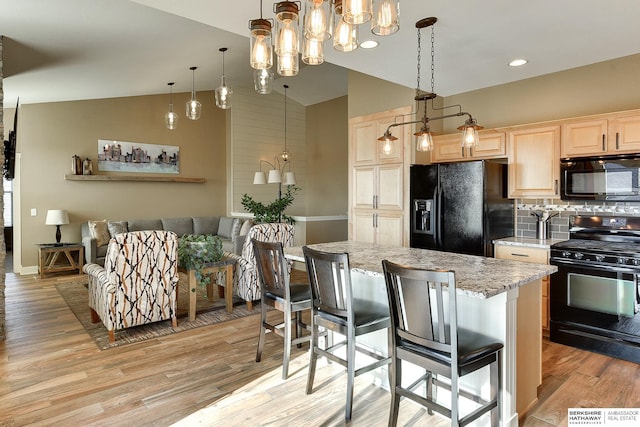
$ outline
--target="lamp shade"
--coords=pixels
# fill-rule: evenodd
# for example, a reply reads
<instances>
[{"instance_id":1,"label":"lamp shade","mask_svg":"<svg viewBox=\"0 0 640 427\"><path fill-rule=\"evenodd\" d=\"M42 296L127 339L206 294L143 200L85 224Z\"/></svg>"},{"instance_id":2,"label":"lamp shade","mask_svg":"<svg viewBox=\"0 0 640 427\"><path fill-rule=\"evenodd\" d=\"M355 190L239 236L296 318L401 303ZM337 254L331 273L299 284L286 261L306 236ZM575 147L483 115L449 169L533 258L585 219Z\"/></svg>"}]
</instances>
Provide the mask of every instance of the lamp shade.
<instances>
[{"instance_id":1,"label":"lamp shade","mask_svg":"<svg viewBox=\"0 0 640 427\"><path fill-rule=\"evenodd\" d=\"M45 221L45 225L65 225L69 224L69 218L67 210L48 210Z\"/></svg>"},{"instance_id":2,"label":"lamp shade","mask_svg":"<svg viewBox=\"0 0 640 427\"><path fill-rule=\"evenodd\" d=\"M280 171L276 170L277 169L273 169L269 171L268 179L268 183L281 183L282 179Z\"/></svg>"},{"instance_id":3,"label":"lamp shade","mask_svg":"<svg viewBox=\"0 0 640 427\"><path fill-rule=\"evenodd\" d=\"M296 180L294 172L286 172L284 175L283 184L286 185L296 185Z\"/></svg>"},{"instance_id":4,"label":"lamp shade","mask_svg":"<svg viewBox=\"0 0 640 427\"><path fill-rule=\"evenodd\" d=\"M267 183L265 174L263 173L265 172L255 172L254 177L253 184L262 185L260 184L265 184Z\"/></svg>"}]
</instances>

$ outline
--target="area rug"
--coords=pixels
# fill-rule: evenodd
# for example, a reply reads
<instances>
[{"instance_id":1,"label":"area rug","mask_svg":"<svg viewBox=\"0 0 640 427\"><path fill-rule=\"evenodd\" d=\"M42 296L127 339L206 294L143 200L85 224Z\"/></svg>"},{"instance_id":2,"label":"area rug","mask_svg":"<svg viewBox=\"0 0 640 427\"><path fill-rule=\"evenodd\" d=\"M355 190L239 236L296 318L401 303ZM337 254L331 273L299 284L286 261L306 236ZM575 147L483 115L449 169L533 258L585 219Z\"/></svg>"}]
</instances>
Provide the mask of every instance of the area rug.
<instances>
[{"instance_id":1,"label":"area rug","mask_svg":"<svg viewBox=\"0 0 640 427\"><path fill-rule=\"evenodd\" d=\"M155 338L200 327L214 324L250 315L257 315L260 311L260 303L254 303L252 311L247 310L245 301L234 296L234 307L232 313L227 313L224 298L217 298L217 289L213 288L216 298L210 301L206 297L206 289L199 286L196 307L196 317L194 321L188 321L187 277L181 273L179 284L180 288L178 298L178 328L172 328L170 320L118 330L115 333L115 342L109 343L107 331L102 322L92 323L90 319L90 312L88 305L87 276L76 276L68 281L56 285L56 289L90 336L101 350Z\"/></svg>"}]
</instances>

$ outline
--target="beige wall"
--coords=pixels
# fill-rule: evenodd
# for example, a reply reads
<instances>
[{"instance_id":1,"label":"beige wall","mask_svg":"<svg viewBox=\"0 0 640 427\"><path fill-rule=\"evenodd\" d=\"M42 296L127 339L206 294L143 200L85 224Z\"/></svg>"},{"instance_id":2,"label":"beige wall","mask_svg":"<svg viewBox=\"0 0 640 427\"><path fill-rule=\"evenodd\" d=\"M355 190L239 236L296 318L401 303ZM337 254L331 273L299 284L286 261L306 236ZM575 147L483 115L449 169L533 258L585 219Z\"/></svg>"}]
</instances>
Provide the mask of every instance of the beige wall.
<instances>
[{"instance_id":1,"label":"beige wall","mask_svg":"<svg viewBox=\"0 0 640 427\"><path fill-rule=\"evenodd\" d=\"M163 116L169 106L167 95L131 97L82 101L21 105L18 128L18 150L20 154L19 198L17 202L21 222L15 239L22 243L19 255L23 267L37 265L37 243L54 241L55 227L44 225L47 209L65 209L69 211L71 224L61 227L63 241L80 242L80 223L92 219L115 219L218 215L226 214L225 112L214 107L212 92L199 92L203 102L203 112L200 121L190 121L183 115L182 102L187 100L189 94L174 94L174 102L180 117L177 130L171 131L165 128ZM97 173L97 139L104 139L179 146L181 160L179 177L205 177L205 184L141 182L86 182L66 181L63 175L71 173L71 159L74 154L91 158ZM31 209L37 209L37 216L30 216Z\"/></svg>"},{"instance_id":2,"label":"beige wall","mask_svg":"<svg viewBox=\"0 0 640 427\"><path fill-rule=\"evenodd\" d=\"M446 105L461 104L464 110L472 114L480 124L488 128L531 123L550 120L639 108L640 100L638 89L640 85L640 54L630 56L546 75L447 97L445 101ZM461 124L459 119L450 119L445 122L447 133L456 132L455 128Z\"/></svg>"},{"instance_id":3,"label":"beige wall","mask_svg":"<svg viewBox=\"0 0 640 427\"><path fill-rule=\"evenodd\" d=\"M348 118L356 117L384 111L405 106L414 104L415 88L410 88L389 82L364 74L353 71L349 71L348 76Z\"/></svg>"}]
</instances>

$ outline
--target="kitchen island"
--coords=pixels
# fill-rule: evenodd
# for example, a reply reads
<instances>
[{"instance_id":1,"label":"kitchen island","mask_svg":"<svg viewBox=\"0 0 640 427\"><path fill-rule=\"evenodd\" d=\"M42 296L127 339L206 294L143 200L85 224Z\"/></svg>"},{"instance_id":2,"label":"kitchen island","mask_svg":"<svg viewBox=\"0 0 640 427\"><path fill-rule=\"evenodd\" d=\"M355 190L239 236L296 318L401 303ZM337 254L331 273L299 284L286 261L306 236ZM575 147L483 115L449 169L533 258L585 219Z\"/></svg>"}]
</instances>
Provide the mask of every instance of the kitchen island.
<instances>
[{"instance_id":1,"label":"kitchen island","mask_svg":"<svg viewBox=\"0 0 640 427\"><path fill-rule=\"evenodd\" d=\"M349 241L308 245L314 249L330 252L348 252L355 294L359 297L372 299L386 303L387 299L381 261L387 259L393 262L420 268L454 270L456 276L458 312L458 322L460 326L495 338L504 343L503 360L503 392L502 425L509 426L518 426L518 411L516 407L516 394L527 396L525 404L517 404L520 410L530 407L537 397L537 388L541 381L541 338L540 279L556 271L554 266L411 248L385 246L376 244ZM380 351L386 351L386 333L368 335L367 344ZM289 259L304 262L302 247L285 248L285 254ZM386 371L377 370L373 381L383 387L388 387ZM526 381L517 381L518 371L528 373Z\"/></svg>"}]
</instances>

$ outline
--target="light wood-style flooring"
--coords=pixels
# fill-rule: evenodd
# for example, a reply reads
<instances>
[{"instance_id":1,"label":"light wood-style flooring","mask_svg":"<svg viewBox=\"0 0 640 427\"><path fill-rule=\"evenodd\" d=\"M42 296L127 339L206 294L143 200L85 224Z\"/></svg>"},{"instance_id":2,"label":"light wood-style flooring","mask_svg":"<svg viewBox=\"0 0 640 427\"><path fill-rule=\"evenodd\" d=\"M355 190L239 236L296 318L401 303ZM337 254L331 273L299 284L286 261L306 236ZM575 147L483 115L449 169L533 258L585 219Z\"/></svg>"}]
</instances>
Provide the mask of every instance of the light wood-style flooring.
<instances>
[{"instance_id":1,"label":"light wood-style flooring","mask_svg":"<svg viewBox=\"0 0 640 427\"><path fill-rule=\"evenodd\" d=\"M290 378L286 381L281 380L282 340L268 335L262 362L255 362L258 327L258 316L250 316L221 324L103 351L99 351L55 289L58 280L8 274L6 278L7 340L0 343L0 426L41 425L119 425L134 426L155 425L280 426L343 426L346 377L336 364L319 364L313 394L305 395L307 357L306 348L294 350ZM567 407L640 407L640 366L544 341L543 382L540 392L540 401L522 422L526 426L549 426L566 425ZM367 378L357 378L352 426L383 426L387 424L389 397L387 392L367 383ZM408 402L402 402L399 425L448 426L449 421L438 416L430 416L422 409Z\"/></svg>"}]
</instances>

